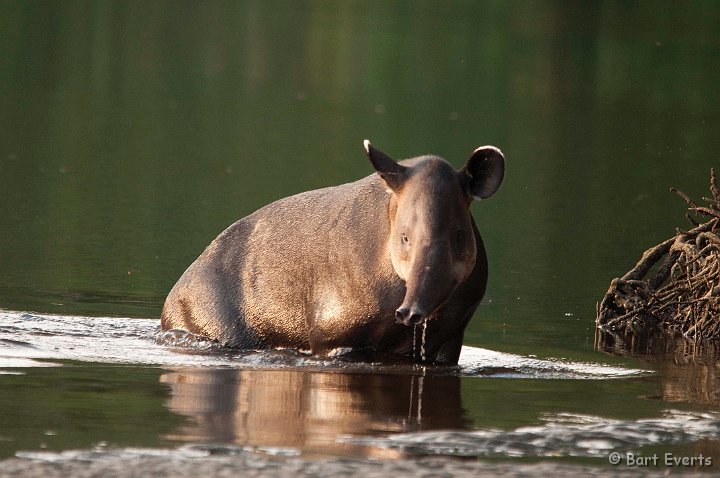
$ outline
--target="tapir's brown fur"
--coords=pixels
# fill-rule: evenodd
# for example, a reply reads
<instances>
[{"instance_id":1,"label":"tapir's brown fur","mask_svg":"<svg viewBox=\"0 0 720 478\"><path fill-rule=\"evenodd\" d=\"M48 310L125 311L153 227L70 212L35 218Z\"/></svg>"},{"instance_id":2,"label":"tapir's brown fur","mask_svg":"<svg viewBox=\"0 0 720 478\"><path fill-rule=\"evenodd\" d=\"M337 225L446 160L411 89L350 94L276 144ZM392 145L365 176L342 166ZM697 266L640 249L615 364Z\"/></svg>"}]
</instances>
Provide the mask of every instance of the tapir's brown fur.
<instances>
[{"instance_id":1,"label":"tapir's brown fur","mask_svg":"<svg viewBox=\"0 0 720 478\"><path fill-rule=\"evenodd\" d=\"M504 158L499 149L489 146L476 149L465 167L457 172L447 161L435 156L424 156L396 163L366 141L365 149L377 173L355 182L303 193L273 202L231 225L214 240L181 277L167 297L161 316L162 329L181 329L206 336L228 346L246 349L271 348L291 348L325 355L340 350L404 356L419 360L419 335L414 327L426 321L425 359L429 362L457 364L465 329L483 296L487 280L487 260L483 244L468 207L473 199L487 198L497 190L504 176Z\"/></svg>"}]
</instances>

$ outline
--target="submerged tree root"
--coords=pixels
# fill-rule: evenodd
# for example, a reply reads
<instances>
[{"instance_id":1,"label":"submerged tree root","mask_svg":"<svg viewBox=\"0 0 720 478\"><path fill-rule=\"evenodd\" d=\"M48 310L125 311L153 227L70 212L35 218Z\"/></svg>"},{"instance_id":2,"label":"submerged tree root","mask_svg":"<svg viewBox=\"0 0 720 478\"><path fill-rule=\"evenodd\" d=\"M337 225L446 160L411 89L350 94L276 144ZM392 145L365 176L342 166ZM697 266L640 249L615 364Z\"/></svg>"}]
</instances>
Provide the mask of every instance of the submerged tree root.
<instances>
[{"instance_id":1,"label":"submerged tree root","mask_svg":"<svg viewBox=\"0 0 720 478\"><path fill-rule=\"evenodd\" d=\"M601 329L618 333L646 333L659 330L674 335L681 335L691 340L720 339L720 194L715 173L711 168L710 179L710 191L713 198L702 198L706 205L699 205L682 192L672 189L689 204L687 217L695 228L685 232L678 230L675 236L646 251L634 268L621 277L613 280L608 291L598 307L596 323ZM690 213L694 214L707 222L696 221Z\"/></svg>"}]
</instances>

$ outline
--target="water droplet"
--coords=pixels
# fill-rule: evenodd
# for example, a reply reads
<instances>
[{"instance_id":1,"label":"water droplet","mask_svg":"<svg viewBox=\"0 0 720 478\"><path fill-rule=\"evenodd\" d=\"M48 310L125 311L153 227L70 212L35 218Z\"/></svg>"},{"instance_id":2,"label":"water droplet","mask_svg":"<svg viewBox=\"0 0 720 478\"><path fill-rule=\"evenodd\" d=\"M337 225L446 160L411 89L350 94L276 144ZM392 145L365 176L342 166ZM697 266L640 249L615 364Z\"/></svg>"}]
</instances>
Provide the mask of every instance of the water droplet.
<instances>
[{"instance_id":1,"label":"water droplet","mask_svg":"<svg viewBox=\"0 0 720 478\"><path fill-rule=\"evenodd\" d=\"M417 336L417 331L418 325L414 325L413 328L412 352L412 359L415 360L416 356Z\"/></svg>"},{"instance_id":2,"label":"water droplet","mask_svg":"<svg viewBox=\"0 0 720 478\"><path fill-rule=\"evenodd\" d=\"M426 361L426 351L425 347L426 343L426 338L427 322L428 322L427 318L423 320L423 327L421 341L421 346L420 350L421 356L421 361L424 362Z\"/></svg>"},{"instance_id":3,"label":"water droplet","mask_svg":"<svg viewBox=\"0 0 720 478\"><path fill-rule=\"evenodd\" d=\"M417 418L417 422L420 423L422 422L422 401L423 389L424 381L425 367L423 367L423 374L418 379L418 395Z\"/></svg>"}]
</instances>

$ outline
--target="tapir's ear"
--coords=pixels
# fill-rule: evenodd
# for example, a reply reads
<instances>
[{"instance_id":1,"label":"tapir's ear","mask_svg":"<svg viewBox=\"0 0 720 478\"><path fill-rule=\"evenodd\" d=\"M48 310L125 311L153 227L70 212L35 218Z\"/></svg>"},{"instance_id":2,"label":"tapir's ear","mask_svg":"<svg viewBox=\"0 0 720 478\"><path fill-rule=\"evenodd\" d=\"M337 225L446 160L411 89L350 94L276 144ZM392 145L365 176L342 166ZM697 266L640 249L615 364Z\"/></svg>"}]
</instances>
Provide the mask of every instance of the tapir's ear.
<instances>
[{"instance_id":1,"label":"tapir's ear","mask_svg":"<svg viewBox=\"0 0 720 478\"><path fill-rule=\"evenodd\" d=\"M499 188L503 180L504 174L504 157L502 153L498 148L491 146L483 146L476 149L471 156L463 170L468 175L468 187L470 195L475 199L479 200L487 198L493 195Z\"/></svg>"},{"instance_id":2,"label":"tapir's ear","mask_svg":"<svg viewBox=\"0 0 720 478\"><path fill-rule=\"evenodd\" d=\"M400 190L407 176L407 168L397 163L387 155L372 146L368 140L364 140L364 148L374 168L389 188L394 191Z\"/></svg>"}]
</instances>

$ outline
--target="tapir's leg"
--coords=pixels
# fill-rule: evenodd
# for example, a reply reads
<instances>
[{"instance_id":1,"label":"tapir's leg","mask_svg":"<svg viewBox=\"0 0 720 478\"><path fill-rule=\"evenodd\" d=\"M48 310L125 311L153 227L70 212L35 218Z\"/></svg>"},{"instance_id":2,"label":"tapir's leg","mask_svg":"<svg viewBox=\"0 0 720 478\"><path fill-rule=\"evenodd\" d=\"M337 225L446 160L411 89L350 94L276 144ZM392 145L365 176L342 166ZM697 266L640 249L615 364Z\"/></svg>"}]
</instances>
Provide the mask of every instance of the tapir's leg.
<instances>
[{"instance_id":1,"label":"tapir's leg","mask_svg":"<svg viewBox=\"0 0 720 478\"><path fill-rule=\"evenodd\" d=\"M461 329L460 331L448 339L440 348L433 359L437 364L456 365L458 362L460 355L464 337L464 330Z\"/></svg>"}]
</instances>

